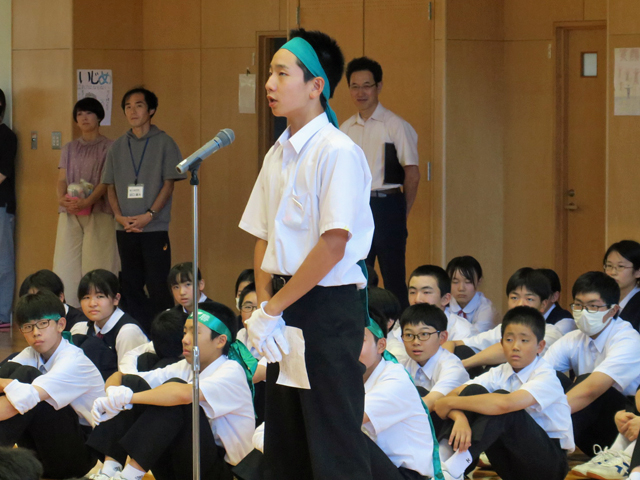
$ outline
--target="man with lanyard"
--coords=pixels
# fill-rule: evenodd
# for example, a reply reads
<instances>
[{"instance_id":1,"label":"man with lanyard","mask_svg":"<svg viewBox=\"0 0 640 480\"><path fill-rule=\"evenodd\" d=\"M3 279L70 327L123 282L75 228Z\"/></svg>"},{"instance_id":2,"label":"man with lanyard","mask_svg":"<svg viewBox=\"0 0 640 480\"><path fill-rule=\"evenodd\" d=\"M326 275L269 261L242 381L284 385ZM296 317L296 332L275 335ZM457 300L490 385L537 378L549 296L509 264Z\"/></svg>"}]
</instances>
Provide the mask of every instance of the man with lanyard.
<instances>
[{"instance_id":1,"label":"man with lanyard","mask_svg":"<svg viewBox=\"0 0 640 480\"><path fill-rule=\"evenodd\" d=\"M359 361L367 315L359 290L366 287L366 279L358 263L368 254L373 233L373 218L368 204L371 176L362 150L337 129L337 118L327 103L343 73L344 59L336 42L324 33L293 30L289 41L273 57L266 87L268 101L274 115L287 117L289 126L268 152L239 226L257 238L254 261L256 289L260 306L247 322L248 341L268 359L265 422L264 480L312 479L319 480L371 480L368 449L361 428L364 412L363 366ZM285 324L302 330L305 342L305 357L310 389L299 389L276 384L280 369L278 362L290 351L285 335Z\"/></svg>"},{"instance_id":2,"label":"man with lanyard","mask_svg":"<svg viewBox=\"0 0 640 480\"><path fill-rule=\"evenodd\" d=\"M171 267L171 253L168 231L174 181L186 178L174 168L183 159L178 147L171 137L150 122L156 111L158 102L155 94L143 88L134 88L124 95L121 105L127 119L132 128L114 142L107 155L101 182L108 185L108 197L117 222L117 242L122 265L121 278L122 308L137 320L148 334L152 319L156 314L173 306L173 298L165 282ZM149 295L148 299L144 289L145 285Z\"/></svg>"},{"instance_id":3,"label":"man with lanyard","mask_svg":"<svg viewBox=\"0 0 640 480\"><path fill-rule=\"evenodd\" d=\"M371 207L376 227L371 250L367 258L367 264L373 267L377 257L385 288L394 293L400 301L403 309L408 308L408 301L405 260L407 232L406 220L417 194L420 177L417 146L417 134L410 124L380 104L377 98L382 89L382 69L379 63L366 57L352 59L347 66L346 76L352 100L359 111L342 124L340 129L364 150L372 175Z\"/></svg>"}]
</instances>

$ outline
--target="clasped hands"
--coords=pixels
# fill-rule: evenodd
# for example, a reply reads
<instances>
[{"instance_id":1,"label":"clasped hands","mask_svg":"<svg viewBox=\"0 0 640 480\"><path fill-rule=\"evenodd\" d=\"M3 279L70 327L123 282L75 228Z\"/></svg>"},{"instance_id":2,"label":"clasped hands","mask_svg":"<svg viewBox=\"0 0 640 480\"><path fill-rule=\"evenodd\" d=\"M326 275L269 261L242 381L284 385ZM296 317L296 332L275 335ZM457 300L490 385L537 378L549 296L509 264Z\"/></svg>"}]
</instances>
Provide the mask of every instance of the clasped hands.
<instances>
[{"instance_id":1,"label":"clasped hands","mask_svg":"<svg viewBox=\"0 0 640 480\"><path fill-rule=\"evenodd\" d=\"M96 426L103 422L110 420L123 410L130 410L133 406L131 403L133 392L129 387L122 386L111 386L106 389L107 396L97 398L94 402L92 410L92 417Z\"/></svg>"},{"instance_id":2,"label":"clasped hands","mask_svg":"<svg viewBox=\"0 0 640 480\"><path fill-rule=\"evenodd\" d=\"M264 307L268 302L264 301L259 308L252 313L251 317L247 320L246 324L248 336L248 342L266 358L269 363L273 363L281 361L284 355L288 354L290 350L288 342L285 336L285 323L281 314L274 316L269 315L264 311Z\"/></svg>"},{"instance_id":3,"label":"clasped hands","mask_svg":"<svg viewBox=\"0 0 640 480\"><path fill-rule=\"evenodd\" d=\"M66 209L69 214L75 215L89 206L88 200L76 197L69 197L65 195L59 199L59 204Z\"/></svg>"},{"instance_id":4,"label":"clasped hands","mask_svg":"<svg viewBox=\"0 0 640 480\"><path fill-rule=\"evenodd\" d=\"M114 218L121 224L122 224L126 232L133 233L139 233L143 232L143 228L150 222L152 218L151 214L147 212L143 214L134 216L126 216L118 215Z\"/></svg>"}]
</instances>

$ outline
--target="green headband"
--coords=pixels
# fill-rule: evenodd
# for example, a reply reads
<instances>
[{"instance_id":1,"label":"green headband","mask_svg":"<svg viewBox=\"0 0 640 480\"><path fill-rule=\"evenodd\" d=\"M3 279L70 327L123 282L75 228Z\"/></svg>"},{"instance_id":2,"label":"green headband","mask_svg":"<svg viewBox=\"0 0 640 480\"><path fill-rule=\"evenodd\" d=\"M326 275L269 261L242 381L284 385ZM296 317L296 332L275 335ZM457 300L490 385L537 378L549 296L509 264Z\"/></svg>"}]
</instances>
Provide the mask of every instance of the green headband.
<instances>
[{"instance_id":1,"label":"green headband","mask_svg":"<svg viewBox=\"0 0 640 480\"><path fill-rule=\"evenodd\" d=\"M237 362L243 367L252 395L254 394L253 377L257 367L258 362L243 343L237 340L231 343L232 336L230 330L222 321L212 314L199 308L198 313L198 321L211 330L221 335L225 335L230 345L228 354L228 358ZM188 318L193 320L193 313L191 313Z\"/></svg>"},{"instance_id":2,"label":"green headband","mask_svg":"<svg viewBox=\"0 0 640 480\"><path fill-rule=\"evenodd\" d=\"M339 128L338 121L334 111L330 108L329 101L331 88L326 74L313 47L307 41L300 37L295 37L282 46L281 48L289 51L295 55L310 72L315 77L320 77L324 79L324 86L322 94L326 102L326 113L331 123L337 128Z\"/></svg>"},{"instance_id":3,"label":"green headband","mask_svg":"<svg viewBox=\"0 0 640 480\"><path fill-rule=\"evenodd\" d=\"M45 315L40 318L40 319L44 319L57 321L61 318L63 318L58 314L48 314L50 315Z\"/></svg>"}]
</instances>

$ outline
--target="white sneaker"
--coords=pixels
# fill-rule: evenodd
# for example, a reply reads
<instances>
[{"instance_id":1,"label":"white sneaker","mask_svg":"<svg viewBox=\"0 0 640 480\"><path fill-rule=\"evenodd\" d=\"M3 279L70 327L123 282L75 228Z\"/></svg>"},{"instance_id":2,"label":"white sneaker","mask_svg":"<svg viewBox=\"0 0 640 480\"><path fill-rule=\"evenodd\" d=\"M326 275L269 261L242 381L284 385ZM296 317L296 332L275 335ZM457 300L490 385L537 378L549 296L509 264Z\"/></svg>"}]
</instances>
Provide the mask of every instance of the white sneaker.
<instances>
[{"instance_id":1,"label":"white sneaker","mask_svg":"<svg viewBox=\"0 0 640 480\"><path fill-rule=\"evenodd\" d=\"M479 457L478 464L476 465L482 469L491 468L491 463L486 454L485 452L481 453Z\"/></svg>"},{"instance_id":2,"label":"white sneaker","mask_svg":"<svg viewBox=\"0 0 640 480\"><path fill-rule=\"evenodd\" d=\"M611 456L604 462L592 466L587 475L590 478L601 480L618 480L626 478L630 463L631 457L622 451L616 451L614 452L610 452Z\"/></svg>"},{"instance_id":3,"label":"white sneaker","mask_svg":"<svg viewBox=\"0 0 640 480\"><path fill-rule=\"evenodd\" d=\"M460 476L456 477L455 477L448 471L444 465L442 467L442 472L445 480L464 480L464 474Z\"/></svg>"},{"instance_id":4,"label":"white sneaker","mask_svg":"<svg viewBox=\"0 0 640 480\"><path fill-rule=\"evenodd\" d=\"M117 473L108 480L126 480L124 476L122 476L122 472L120 470L119 472L115 472Z\"/></svg>"},{"instance_id":5,"label":"white sneaker","mask_svg":"<svg viewBox=\"0 0 640 480\"><path fill-rule=\"evenodd\" d=\"M110 477L107 475L101 472L99 472L87 476L88 479L93 480L110 480Z\"/></svg>"},{"instance_id":6,"label":"white sneaker","mask_svg":"<svg viewBox=\"0 0 640 480\"><path fill-rule=\"evenodd\" d=\"M571 471L571 473L577 476L582 477L587 477L592 468L597 465L604 463L615 456L613 451L610 451L608 447L602 448L597 444L593 446L593 451L595 455L592 459L585 463L575 466Z\"/></svg>"}]
</instances>

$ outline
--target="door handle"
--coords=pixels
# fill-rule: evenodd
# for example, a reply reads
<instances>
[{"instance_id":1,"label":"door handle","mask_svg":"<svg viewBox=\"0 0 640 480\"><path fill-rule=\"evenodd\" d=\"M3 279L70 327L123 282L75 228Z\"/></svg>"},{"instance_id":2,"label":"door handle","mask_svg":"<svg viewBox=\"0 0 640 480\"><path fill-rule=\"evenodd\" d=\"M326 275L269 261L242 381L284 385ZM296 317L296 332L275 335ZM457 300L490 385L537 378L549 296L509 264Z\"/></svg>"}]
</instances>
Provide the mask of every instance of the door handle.
<instances>
[{"instance_id":1,"label":"door handle","mask_svg":"<svg viewBox=\"0 0 640 480\"><path fill-rule=\"evenodd\" d=\"M567 210L578 210L578 206L575 203L571 202L567 204L563 207Z\"/></svg>"}]
</instances>

